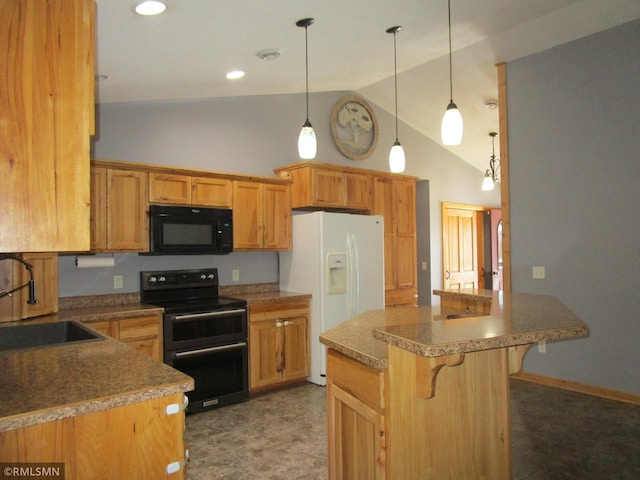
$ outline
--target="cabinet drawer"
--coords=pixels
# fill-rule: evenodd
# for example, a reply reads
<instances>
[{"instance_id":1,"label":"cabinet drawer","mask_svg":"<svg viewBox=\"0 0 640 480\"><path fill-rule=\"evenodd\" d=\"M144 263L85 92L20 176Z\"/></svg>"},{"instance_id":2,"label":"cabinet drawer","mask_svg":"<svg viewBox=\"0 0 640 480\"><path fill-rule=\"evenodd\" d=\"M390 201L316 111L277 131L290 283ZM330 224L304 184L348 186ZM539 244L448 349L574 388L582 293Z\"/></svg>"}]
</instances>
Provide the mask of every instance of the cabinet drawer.
<instances>
[{"instance_id":1,"label":"cabinet drawer","mask_svg":"<svg viewBox=\"0 0 640 480\"><path fill-rule=\"evenodd\" d=\"M158 338L151 338L147 339L138 339L123 341L126 345L131 346L139 352L147 355L153 359L159 361L161 360L159 352L161 351L159 340Z\"/></svg>"},{"instance_id":2,"label":"cabinet drawer","mask_svg":"<svg viewBox=\"0 0 640 480\"><path fill-rule=\"evenodd\" d=\"M86 325L104 335L112 337L117 337L117 322L105 321L101 321L97 322L87 322Z\"/></svg>"},{"instance_id":3,"label":"cabinet drawer","mask_svg":"<svg viewBox=\"0 0 640 480\"><path fill-rule=\"evenodd\" d=\"M119 340L125 341L131 339L154 336L160 336L160 318L154 315L120 320L119 333Z\"/></svg>"},{"instance_id":4,"label":"cabinet drawer","mask_svg":"<svg viewBox=\"0 0 640 480\"><path fill-rule=\"evenodd\" d=\"M249 306L249 321L252 322L300 316L309 316L309 305L308 301L300 301L278 304L278 303Z\"/></svg>"},{"instance_id":5,"label":"cabinet drawer","mask_svg":"<svg viewBox=\"0 0 640 480\"><path fill-rule=\"evenodd\" d=\"M327 378L330 378L334 383L342 388L358 399L376 410L383 411L385 406L384 394L385 372L371 368L333 350L329 349L327 353Z\"/></svg>"}]
</instances>

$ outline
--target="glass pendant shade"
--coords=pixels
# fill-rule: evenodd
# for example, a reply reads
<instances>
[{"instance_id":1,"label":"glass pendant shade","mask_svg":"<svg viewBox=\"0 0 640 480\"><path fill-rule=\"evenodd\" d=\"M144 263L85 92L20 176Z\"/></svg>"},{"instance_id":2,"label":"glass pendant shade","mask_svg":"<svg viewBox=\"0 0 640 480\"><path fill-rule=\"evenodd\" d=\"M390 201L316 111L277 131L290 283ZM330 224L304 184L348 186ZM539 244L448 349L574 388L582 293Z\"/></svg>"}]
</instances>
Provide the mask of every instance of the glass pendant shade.
<instances>
[{"instance_id":1,"label":"glass pendant shade","mask_svg":"<svg viewBox=\"0 0 640 480\"><path fill-rule=\"evenodd\" d=\"M494 183L493 179L489 170L486 170L485 176L483 180L482 187L482 191L490 191L494 189Z\"/></svg>"},{"instance_id":2,"label":"glass pendant shade","mask_svg":"<svg viewBox=\"0 0 640 480\"><path fill-rule=\"evenodd\" d=\"M306 120L300 132L298 143L298 151L300 159L313 159L316 157L317 147L317 141L315 132L310 122Z\"/></svg>"},{"instance_id":3,"label":"glass pendant shade","mask_svg":"<svg viewBox=\"0 0 640 480\"><path fill-rule=\"evenodd\" d=\"M448 106L442 120L441 131L442 141L444 145L457 145L461 144L463 133L463 124L462 117L455 103L451 102Z\"/></svg>"},{"instance_id":4,"label":"glass pendant shade","mask_svg":"<svg viewBox=\"0 0 640 480\"><path fill-rule=\"evenodd\" d=\"M392 173L399 173L404 172L405 168L405 156L404 151L399 141L396 139L390 151L389 158L389 168Z\"/></svg>"}]
</instances>

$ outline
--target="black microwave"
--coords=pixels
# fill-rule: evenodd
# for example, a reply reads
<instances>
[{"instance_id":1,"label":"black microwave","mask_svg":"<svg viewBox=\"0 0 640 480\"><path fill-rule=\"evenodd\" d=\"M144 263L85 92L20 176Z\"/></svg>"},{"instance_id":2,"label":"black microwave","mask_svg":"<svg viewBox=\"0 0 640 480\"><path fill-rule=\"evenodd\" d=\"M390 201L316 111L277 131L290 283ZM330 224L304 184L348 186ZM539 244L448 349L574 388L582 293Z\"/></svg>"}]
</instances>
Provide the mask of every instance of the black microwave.
<instances>
[{"instance_id":1,"label":"black microwave","mask_svg":"<svg viewBox=\"0 0 640 480\"><path fill-rule=\"evenodd\" d=\"M151 205L149 209L150 241L150 254L165 255L204 254L227 254L233 251L233 237L232 210L227 209Z\"/></svg>"}]
</instances>

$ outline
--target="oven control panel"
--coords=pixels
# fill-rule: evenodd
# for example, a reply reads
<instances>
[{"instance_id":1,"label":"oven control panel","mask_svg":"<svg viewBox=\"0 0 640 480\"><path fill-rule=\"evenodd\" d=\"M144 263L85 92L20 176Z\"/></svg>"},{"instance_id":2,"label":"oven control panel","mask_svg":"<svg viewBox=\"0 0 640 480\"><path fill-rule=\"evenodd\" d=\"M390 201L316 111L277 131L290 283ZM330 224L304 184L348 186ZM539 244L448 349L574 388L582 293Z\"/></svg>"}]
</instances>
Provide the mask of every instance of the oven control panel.
<instances>
[{"instance_id":1,"label":"oven control panel","mask_svg":"<svg viewBox=\"0 0 640 480\"><path fill-rule=\"evenodd\" d=\"M140 272L141 290L143 291L165 289L174 289L179 288L181 289L193 287L218 287L218 273L216 268L208 269L179 270L167 271L154 271Z\"/></svg>"}]
</instances>

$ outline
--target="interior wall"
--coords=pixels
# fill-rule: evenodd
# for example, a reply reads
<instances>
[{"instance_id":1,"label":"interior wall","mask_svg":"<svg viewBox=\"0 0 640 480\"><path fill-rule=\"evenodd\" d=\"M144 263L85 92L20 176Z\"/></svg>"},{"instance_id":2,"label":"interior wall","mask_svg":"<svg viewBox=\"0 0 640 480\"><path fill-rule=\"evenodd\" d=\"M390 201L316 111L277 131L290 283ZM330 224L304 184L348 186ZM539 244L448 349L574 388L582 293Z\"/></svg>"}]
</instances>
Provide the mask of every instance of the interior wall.
<instances>
[{"instance_id":1,"label":"interior wall","mask_svg":"<svg viewBox=\"0 0 640 480\"><path fill-rule=\"evenodd\" d=\"M640 300L640 223L637 218L640 201L640 98L638 87L640 83L640 20L509 63L507 69L510 170L512 291L555 295L590 326L590 338L549 344L545 355L532 348L525 358L524 371L640 394L640 351L638 347ZM545 266L545 280L532 280L532 266Z\"/></svg>"},{"instance_id":2,"label":"interior wall","mask_svg":"<svg viewBox=\"0 0 640 480\"><path fill-rule=\"evenodd\" d=\"M274 168L300 161L297 155L297 136L304 120L305 108L305 94L292 94L226 98L173 102L147 102L100 105L97 110L97 134L92 143L92 157L165 165L169 165L272 177ZM406 153L407 163L406 174L429 180L429 199L417 205L418 215L430 218L430 253L431 283L434 288L441 287L441 218L440 205L441 201L499 206L499 192L484 192L480 190L483 174L436 143L400 121L399 136ZM68 296L137 291L139 287L138 271L168 268L191 268L198 265L218 267L222 285L231 284L231 269L241 269L240 285L278 280L277 254L270 252L234 253L227 256L173 257L146 257L135 254L116 255L116 266L111 268L76 270L73 256L62 257L59 262L60 274L60 296ZM353 92L310 93L309 118L315 129L318 140L318 154L315 161L383 171L388 171L388 153L395 139L395 116L370 102L379 123L379 136L376 150L367 160L353 161L341 155L330 136L330 119L333 106L342 96ZM113 290L113 278L115 274L124 276L124 289ZM489 141L486 152L478 153L489 158Z\"/></svg>"}]
</instances>

